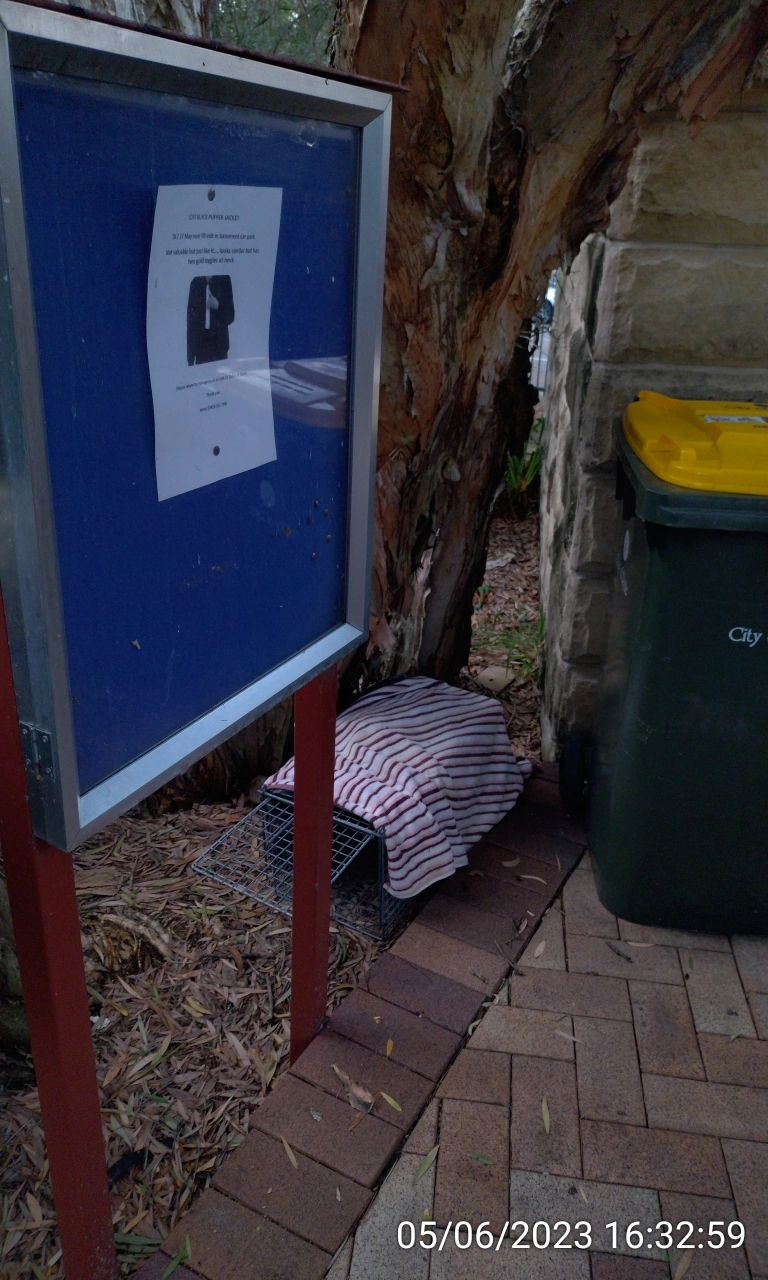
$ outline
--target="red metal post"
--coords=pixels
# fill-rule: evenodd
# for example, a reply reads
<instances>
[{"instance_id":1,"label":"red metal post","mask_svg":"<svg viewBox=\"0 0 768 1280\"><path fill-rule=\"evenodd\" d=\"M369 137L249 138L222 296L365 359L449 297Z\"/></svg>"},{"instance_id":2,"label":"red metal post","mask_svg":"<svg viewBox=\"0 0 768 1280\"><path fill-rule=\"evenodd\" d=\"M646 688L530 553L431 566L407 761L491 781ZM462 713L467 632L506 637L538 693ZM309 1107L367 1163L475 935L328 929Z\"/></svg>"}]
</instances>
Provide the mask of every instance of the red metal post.
<instances>
[{"instance_id":1,"label":"red metal post","mask_svg":"<svg viewBox=\"0 0 768 1280\"><path fill-rule=\"evenodd\" d=\"M0 791L0 839L31 1042L65 1271L68 1280L115 1280L117 1268L82 949L72 856L34 839L30 817L5 618L0 597L0 760L3 764Z\"/></svg>"},{"instance_id":2,"label":"red metal post","mask_svg":"<svg viewBox=\"0 0 768 1280\"><path fill-rule=\"evenodd\" d=\"M326 1014L327 999L334 771L337 683L337 673L334 665L296 692L294 701L295 741L291 1030L290 1059L294 1062L319 1031Z\"/></svg>"}]
</instances>

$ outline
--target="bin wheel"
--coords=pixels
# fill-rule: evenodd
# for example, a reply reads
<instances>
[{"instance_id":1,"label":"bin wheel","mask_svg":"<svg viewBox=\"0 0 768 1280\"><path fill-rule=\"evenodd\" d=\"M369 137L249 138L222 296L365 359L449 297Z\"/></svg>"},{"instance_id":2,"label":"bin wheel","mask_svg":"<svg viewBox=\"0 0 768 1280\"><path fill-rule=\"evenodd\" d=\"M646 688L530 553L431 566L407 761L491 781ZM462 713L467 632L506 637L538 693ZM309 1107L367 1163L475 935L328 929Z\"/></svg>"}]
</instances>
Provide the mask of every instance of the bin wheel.
<instances>
[{"instance_id":1,"label":"bin wheel","mask_svg":"<svg viewBox=\"0 0 768 1280\"><path fill-rule=\"evenodd\" d=\"M564 745L559 764L559 791L564 808L570 816L580 816L583 811L584 803L585 767L584 748L579 734L574 732L569 735Z\"/></svg>"}]
</instances>

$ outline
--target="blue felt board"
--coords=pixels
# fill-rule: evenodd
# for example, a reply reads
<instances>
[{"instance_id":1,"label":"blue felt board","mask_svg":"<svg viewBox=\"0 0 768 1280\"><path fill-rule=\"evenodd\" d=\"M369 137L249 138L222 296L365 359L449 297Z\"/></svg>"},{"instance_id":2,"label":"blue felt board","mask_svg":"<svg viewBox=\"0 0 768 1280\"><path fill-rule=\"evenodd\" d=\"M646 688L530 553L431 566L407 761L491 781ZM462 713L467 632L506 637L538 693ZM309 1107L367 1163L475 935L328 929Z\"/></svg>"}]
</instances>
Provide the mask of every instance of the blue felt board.
<instances>
[{"instance_id":1,"label":"blue felt board","mask_svg":"<svg viewBox=\"0 0 768 1280\"><path fill-rule=\"evenodd\" d=\"M279 186L284 192L271 317L270 360L279 361L349 356L351 343L358 148L356 129L36 73L18 72L16 90L23 182L80 789L85 791L344 621L349 435L345 421L331 429L275 414L277 461L162 502L157 497L154 464L154 429L145 335L147 276L157 186L200 183Z\"/></svg>"}]
</instances>

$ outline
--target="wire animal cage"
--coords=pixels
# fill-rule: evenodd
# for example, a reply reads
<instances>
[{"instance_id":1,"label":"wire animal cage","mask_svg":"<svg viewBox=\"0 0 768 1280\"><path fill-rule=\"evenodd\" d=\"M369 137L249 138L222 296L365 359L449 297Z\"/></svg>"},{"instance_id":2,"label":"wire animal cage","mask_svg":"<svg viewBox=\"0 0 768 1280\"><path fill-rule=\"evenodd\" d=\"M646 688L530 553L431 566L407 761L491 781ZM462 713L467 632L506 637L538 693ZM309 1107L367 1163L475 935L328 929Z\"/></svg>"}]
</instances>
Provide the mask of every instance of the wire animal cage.
<instances>
[{"instance_id":1,"label":"wire animal cage","mask_svg":"<svg viewBox=\"0 0 768 1280\"><path fill-rule=\"evenodd\" d=\"M263 790L259 804L238 823L216 840L193 864L195 870L288 916L292 909L293 849L293 792ZM333 811L331 912L335 921L379 941L388 941L414 910L415 900L394 898L384 887L387 874L386 835L364 821L339 809Z\"/></svg>"}]
</instances>

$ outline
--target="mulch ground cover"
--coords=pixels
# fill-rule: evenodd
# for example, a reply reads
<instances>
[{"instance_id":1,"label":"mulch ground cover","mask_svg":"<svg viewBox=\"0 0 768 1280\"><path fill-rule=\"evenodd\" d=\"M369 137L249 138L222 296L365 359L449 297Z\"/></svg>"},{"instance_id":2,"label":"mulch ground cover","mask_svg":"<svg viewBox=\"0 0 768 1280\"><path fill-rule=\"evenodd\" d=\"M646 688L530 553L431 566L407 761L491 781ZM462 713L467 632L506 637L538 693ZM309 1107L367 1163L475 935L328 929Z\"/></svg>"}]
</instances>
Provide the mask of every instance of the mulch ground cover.
<instances>
[{"instance_id":1,"label":"mulch ground cover","mask_svg":"<svg viewBox=\"0 0 768 1280\"><path fill-rule=\"evenodd\" d=\"M129 813L83 847L74 857L107 1158L112 1178L113 1220L123 1274L130 1274L169 1231L224 1158L245 1139L252 1114L278 1071L288 1063L290 1024L290 920L195 873L191 864L201 851L245 813L244 798L235 805L204 806L148 819ZM0 1091L0 1184L3 1193L0 1226L0 1277L59 1277L60 1257L37 1094L31 1083ZM329 1009L360 981L378 950L373 941L334 927L329 950Z\"/></svg>"},{"instance_id":2,"label":"mulch ground cover","mask_svg":"<svg viewBox=\"0 0 768 1280\"><path fill-rule=\"evenodd\" d=\"M493 522L484 580L475 597L472 646L468 663L461 675L462 685L498 697L504 711L508 732L517 756L538 757L540 750L540 692L543 628L539 607L539 525L537 509L516 517L509 514L503 497L504 508ZM489 687L484 682L484 674L489 672ZM506 685L500 691L497 686L506 680Z\"/></svg>"}]
</instances>

